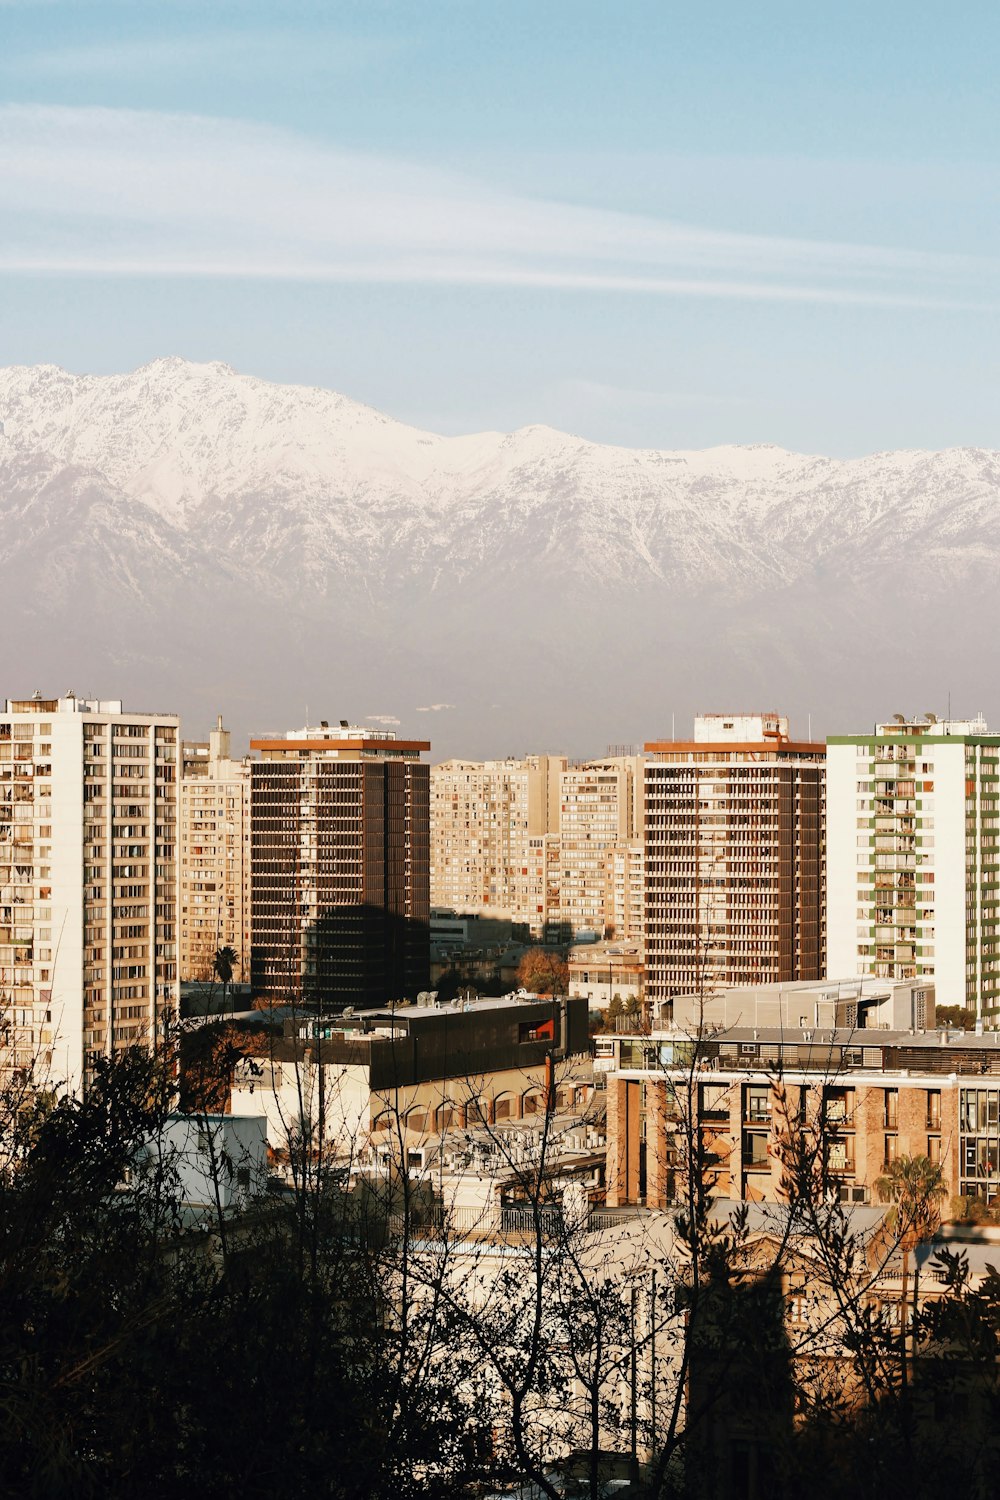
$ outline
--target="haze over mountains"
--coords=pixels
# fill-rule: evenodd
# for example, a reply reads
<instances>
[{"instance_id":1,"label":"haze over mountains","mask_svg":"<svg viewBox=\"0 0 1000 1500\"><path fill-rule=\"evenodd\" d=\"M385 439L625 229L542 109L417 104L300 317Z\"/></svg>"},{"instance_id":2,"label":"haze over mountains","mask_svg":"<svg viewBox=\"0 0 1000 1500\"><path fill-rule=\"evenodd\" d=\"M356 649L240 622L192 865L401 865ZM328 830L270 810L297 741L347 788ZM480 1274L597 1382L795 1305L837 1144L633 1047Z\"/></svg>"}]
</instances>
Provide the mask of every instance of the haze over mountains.
<instances>
[{"instance_id":1,"label":"haze over mountains","mask_svg":"<svg viewBox=\"0 0 1000 1500\"><path fill-rule=\"evenodd\" d=\"M179 709L193 735L222 710L236 731L284 728L310 718L400 719L402 731L429 735L438 754L499 754L533 748L598 753L608 740L628 741L683 730L696 709L771 707L790 712L800 733L862 729L877 715L926 709L997 713L996 586L1000 571L1000 454L989 449L884 453L849 461L793 454L767 444L677 453L607 447L543 427L451 438L421 432L334 392L271 384L218 365L164 358L124 376L75 376L53 366L0 369L0 573L7 647L0 696L34 691L123 695L131 707Z\"/></svg>"}]
</instances>

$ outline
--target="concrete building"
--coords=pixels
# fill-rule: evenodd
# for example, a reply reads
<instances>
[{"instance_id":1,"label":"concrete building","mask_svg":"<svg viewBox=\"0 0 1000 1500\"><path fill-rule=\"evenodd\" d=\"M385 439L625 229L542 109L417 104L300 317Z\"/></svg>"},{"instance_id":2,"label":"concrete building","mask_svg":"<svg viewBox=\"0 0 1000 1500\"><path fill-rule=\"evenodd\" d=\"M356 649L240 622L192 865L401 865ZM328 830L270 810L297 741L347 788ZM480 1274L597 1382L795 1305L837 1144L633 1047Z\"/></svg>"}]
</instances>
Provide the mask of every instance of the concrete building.
<instances>
[{"instance_id":1,"label":"concrete building","mask_svg":"<svg viewBox=\"0 0 1000 1500\"><path fill-rule=\"evenodd\" d=\"M641 837L643 792L641 756L622 755L567 768L560 776L560 919L564 937L573 938L589 931L602 938L615 924L615 909L609 902L608 861L611 849Z\"/></svg>"},{"instance_id":2,"label":"concrete building","mask_svg":"<svg viewBox=\"0 0 1000 1500\"><path fill-rule=\"evenodd\" d=\"M899 979L927 979L934 983L939 1004L968 1006L989 1026L1000 1024L1000 736L990 735L984 719L939 721L931 716L908 720L898 714L891 723L878 724L870 734L832 737L828 742L828 951L831 970Z\"/></svg>"},{"instance_id":3,"label":"concrete building","mask_svg":"<svg viewBox=\"0 0 1000 1500\"><path fill-rule=\"evenodd\" d=\"M167 1117L160 1132L141 1150L139 1159L163 1172L180 1208L208 1213L210 1223L215 1214L235 1214L245 1209L253 1199L261 1197L267 1189L267 1131L264 1117L259 1109L240 1116L229 1114L174 1114Z\"/></svg>"},{"instance_id":4,"label":"concrete building","mask_svg":"<svg viewBox=\"0 0 1000 1500\"><path fill-rule=\"evenodd\" d=\"M675 997L652 1012L653 1027L670 1026L694 1037L707 1029L722 1032L734 1026L785 1027L819 1030L844 1027L854 1030L934 1030L936 1020L934 984L923 981L894 981L865 977L857 978L728 987L709 995L693 994Z\"/></svg>"},{"instance_id":5,"label":"concrete building","mask_svg":"<svg viewBox=\"0 0 1000 1500\"><path fill-rule=\"evenodd\" d=\"M212 981L214 956L220 948L231 947L239 957L238 979L245 972L249 979L251 943L250 918L250 760L234 760L230 753L230 736L220 717L207 742L182 744L182 775L179 792L179 873L180 877L179 964L181 981Z\"/></svg>"},{"instance_id":6,"label":"concrete building","mask_svg":"<svg viewBox=\"0 0 1000 1500\"><path fill-rule=\"evenodd\" d=\"M789 740L787 719L775 714L699 716L692 740L648 743L645 771L645 948L648 998L654 1005L682 992L709 991L724 985L820 978L825 966L825 746Z\"/></svg>"},{"instance_id":7,"label":"concrete building","mask_svg":"<svg viewBox=\"0 0 1000 1500\"><path fill-rule=\"evenodd\" d=\"M255 1058L237 1070L232 1093L232 1113L267 1116L270 1147L279 1151L306 1136L322 1140L337 1155L351 1161L383 1140L388 1148L400 1128L415 1153L448 1129L527 1119L544 1112L550 1082L560 1107L572 1106L591 1082L586 1001L543 997L507 998L451 1005L425 1004L368 1011L324 1020L297 1017L286 1022L284 1036L274 1040L267 1058ZM581 1060L578 1069L553 1072L548 1057Z\"/></svg>"},{"instance_id":8,"label":"concrete building","mask_svg":"<svg viewBox=\"0 0 1000 1500\"><path fill-rule=\"evenodd\" d=\"M640 949L636 946L616 943L597 943L578 946L570 950L567 963L569 975L568 991L571 996L583 996L589 1001L590 1008L605 1011L616 996L624 1003L641 1002L644 992L644 966Z\"/></svg>"},{"instance_id":9,"label":"concrete building","mask_svg":"<svg viewBox=\"0 0 1000 1500\"><path fill-rule=\"evenodd\" d=\"M38 694L28 700L8 700L0 718L0 1003L4 1024L6 1061L75 1088L86 1082L87 1056L151 1041L177 1011L177 717L125 712L120 701L90 701L73 696L45 700Z\"/></svg>"},{"instance_id":10,"label":"concrete building","mask_svg":"<svg viewBox=\"0 0 1000 1500\"><path fill-rule=\"evenodd\" d=\"M602 935L608 927L635 929L636 854L624 851L641 844L642 758L622 755L570 767L564 756L536 755L519 760L478 762L450 761L431 768L431 890L434 905L463 911L504 913L534 941L567 941L588 930ZM609 868L610 849L618 850L618 866Z\"/></svg>"},{"instance_id":11,"label":"concrete building","mask_svg":"<svg viewBox=\"0 0 1000 1500\"><path fill-rule=\"evenodd\" d=\"M898 1156L923 1156L940 1163L950 1194L996 1200L1000 1193L1000 1050L995 1038L964 1033L741 1026L695 1040L676 1029L633 1038L597 1037L595 1067L607 1079L608 1202L664 1206L674 1199L685 1168L684 1145L691 1123L713 1194L746 1200L781 1200L783 1164L789 1138L812 1135L843 1202L872 1202L875 1181Z\"/></svg>"},{"instance_id":12,"label":"concrete building","mask_svg":"<svg viewBox=\"0 0 1000 1500\"><path fill-rule=\"evenodd\" d=\"M645 926L645 863L644 846L640 828L640 836L611 846L606 852L605 869L604 931L606 937L621 942L637 945L642 951Z\"/></svg>"},{"instance_id":13,"label":"concrete building","mask_svg":"<svg viewBox=\"0 0 1000 1500\"><path fill-rule=\"evenodd\" d=\"M559 775L566 765L565 757L537 755L520 759L480 762L452 760L430 768L431 896L434 905L469 912L491 911L508 915L512 921L527 926L532 936L543 937L547 918L545 852L545 838L559 827Z\"/></svg>"},{"instance_id":14,"label":"concrete building","mask_svg":"<svg viewBox=\"0 0 1000 1500\"><path fill-rule=\"evenodd\" d=\"M345 721L333 729L327 724L250 742L260 757L251 764L251 983L255 998L274 1004L306 1002L325 1011L410 997L427 988L429 973L429 768L420 758L428 742L396 739L391 733L350 726Z\"/></svg>"}]
</instances>

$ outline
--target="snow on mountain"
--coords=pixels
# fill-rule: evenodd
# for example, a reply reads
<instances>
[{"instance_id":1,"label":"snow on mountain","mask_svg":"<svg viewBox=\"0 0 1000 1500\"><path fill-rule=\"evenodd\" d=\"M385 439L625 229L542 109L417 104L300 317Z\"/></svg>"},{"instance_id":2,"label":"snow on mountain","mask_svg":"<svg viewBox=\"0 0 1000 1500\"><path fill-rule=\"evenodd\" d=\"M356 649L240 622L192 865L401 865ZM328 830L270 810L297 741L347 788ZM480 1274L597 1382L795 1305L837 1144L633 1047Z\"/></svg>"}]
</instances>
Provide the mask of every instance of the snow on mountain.
<instances>
[{"instance_id":1,"label":"snow on mountain","mask_svg":"<svg viewBox=\"0 0 1000 1500\"><path fill-rule=\"evenodd\" d=\"M542 700L541 723L562 739L584 720L581 695L599 689L628 725L607 723L608 739L653 732L651 699L693 709L735 694L792 707L795 695L883 712L880 694L990 683L993 664L950 645L992 626L992 596L1000 566L1000 454L991 450L883 453L848 461L794 454L768 444L674 452L614 448L538 426L452 438L422 432L331 391L271 384L220 365L171 358L120 376L75 376L53 366L0 369L0 582L14 615L10 692L25 690L24 675L54 670L67 653L100 665L102 691L125 690L102 678L117 672L143 684L143 701L169 685L176 699L226 707L227 694L282 703L325 676L324 692L362 692L378 681L401 698L452 702L457 680L467 689L466 747L487 735L489 714Z\"/></svg>"}]
</instances>

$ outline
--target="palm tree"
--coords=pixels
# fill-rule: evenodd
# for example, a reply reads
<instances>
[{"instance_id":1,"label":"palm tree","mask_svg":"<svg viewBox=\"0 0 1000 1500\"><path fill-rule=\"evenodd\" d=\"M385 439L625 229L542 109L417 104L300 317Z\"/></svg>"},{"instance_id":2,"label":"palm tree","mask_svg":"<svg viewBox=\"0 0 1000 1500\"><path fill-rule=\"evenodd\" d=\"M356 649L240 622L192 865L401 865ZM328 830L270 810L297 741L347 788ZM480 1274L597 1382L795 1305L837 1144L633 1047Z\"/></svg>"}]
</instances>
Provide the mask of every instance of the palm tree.
<instances>
[{"instance_id":1,"label":"palm tree","mask_svg":"<svg viewBox=\"0 0 1000 1500\"><path fill-rule=\"evenodd\" d=\"M898 1232L902 1243L911 1247L932 1235L940 1222L939 1205L948 1193L941 1166L924 1156L901 1155L888 1164L885 1173L876 1180L875 1187L881 1202L891 1205L886 1221L889 1227Z\"/></svg>"},{"instance_id":2,"label":"palm tree","mask_svg":"<svg viewBox=\"0 0 1000 1500\"><path fill-rule=\"evenodd\" d=\"M216 950L213 960L213 974L223 985L223 1010L224 1012L230 985L232 981L235 968L239 967L240 960L237 951L231 946L227 945Z\"/></svg>"},{"instance_id":3,"label":"palm tree","mask_svg":"<svg viewBox=\"0 0 1000 1500\"><path fill-rule=\"evenodd\" d=\"M906 1316L910 1252L917 1244L933 1235L940 1222L940 1203L948 1194L940 1163L931 1162L927 1156L910 1156L904 1154L887 1164L886 1172L876 1180L874 1185L880 1201L891 1206L886 1218L887 1227L898 1235L903 1257L901 1302L902 1378L906 1384L907 1320ZM914 1309L916 1313L919 1294L918 1283L919 1265L914 1288Z\"/></svg>"}]
</instances>

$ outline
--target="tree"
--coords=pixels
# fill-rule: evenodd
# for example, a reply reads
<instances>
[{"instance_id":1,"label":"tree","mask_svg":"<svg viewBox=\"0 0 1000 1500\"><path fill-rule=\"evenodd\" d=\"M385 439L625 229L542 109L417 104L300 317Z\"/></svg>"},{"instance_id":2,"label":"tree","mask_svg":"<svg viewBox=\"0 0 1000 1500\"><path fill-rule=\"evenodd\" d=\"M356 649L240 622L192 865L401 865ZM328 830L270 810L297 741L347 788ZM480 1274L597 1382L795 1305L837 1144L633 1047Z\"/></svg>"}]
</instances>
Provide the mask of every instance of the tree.
<instances>
[{"instance_id":1,"label":"tree","mask_svg":"<svg viewBox=\"0 0 1000 1500\"><path fill-rule=\"evenodd\" d=\"M225 1007L235 970L240 964L238 953L232 946L226 945L216 950L213 960L213 974L221 982L223 989L223 1012Z\"/></svg>"},{"instance_id":2,"label":"tree","mask_svg":"<svg viewBox=\"0 0 1000 1500\"><path fill-rule=\"evenodd\" d=\"M264 1198L220 1235L214 1214L181 1213L177 1165L165 1150L148 1151L176 1106L172 1059L134 1048L111 1059L94 1058L85 1097L20 1087L0 1094L0 1493L32 1496L164 1497L188 1493L256 1497L306 1493L342 1500L436 1495L436 1456L447 1452L452 1411L441 1387L393 1386L395 1366L376 1260L343 1230L343 1193L327 1184L304 1204L315 1233L299 1235L299 1203L284 1196Z\"/></svg>"},{"instance_id":3,"label":"tree","mask_svg":"<svg viewBox=\"0 0 1000 1500\"><path fill-rule=\"evenodd\" d=\"M947 1006L938 1005L935 1009L935 1020L939 1025L967 1030L974 1030L977 1018L975 1010L967 1007L957 1005Z\"/></svg>"},{"instance_id":4,"label":"tree","mask_svg":"<svg viewBox=\"0 0 1000 1500\"><path fill-rule=\"evenodd\" d=\"M891 1206L886 1222L899 1233L904 1246L908 1241L911 1247L933 1234L940 1221L940 1205L948 1193L940 1164L931 1162L927 1157L902 1155L889 1163L884 1174L876 1179L875 1185L880 1201Z\"/></svg>"},{"instance_id":5,"label":"tree","mask_svg":"<svg viewBox=\"0 0 1000 1500\"><path fill-rule=\"evenodd\" d=\"M568 987L568 965L560 953L536 946L525 953L518 966L518 982L521 987L533 993L544 994L566 994Z\"/></svg>"}]
</instances>

